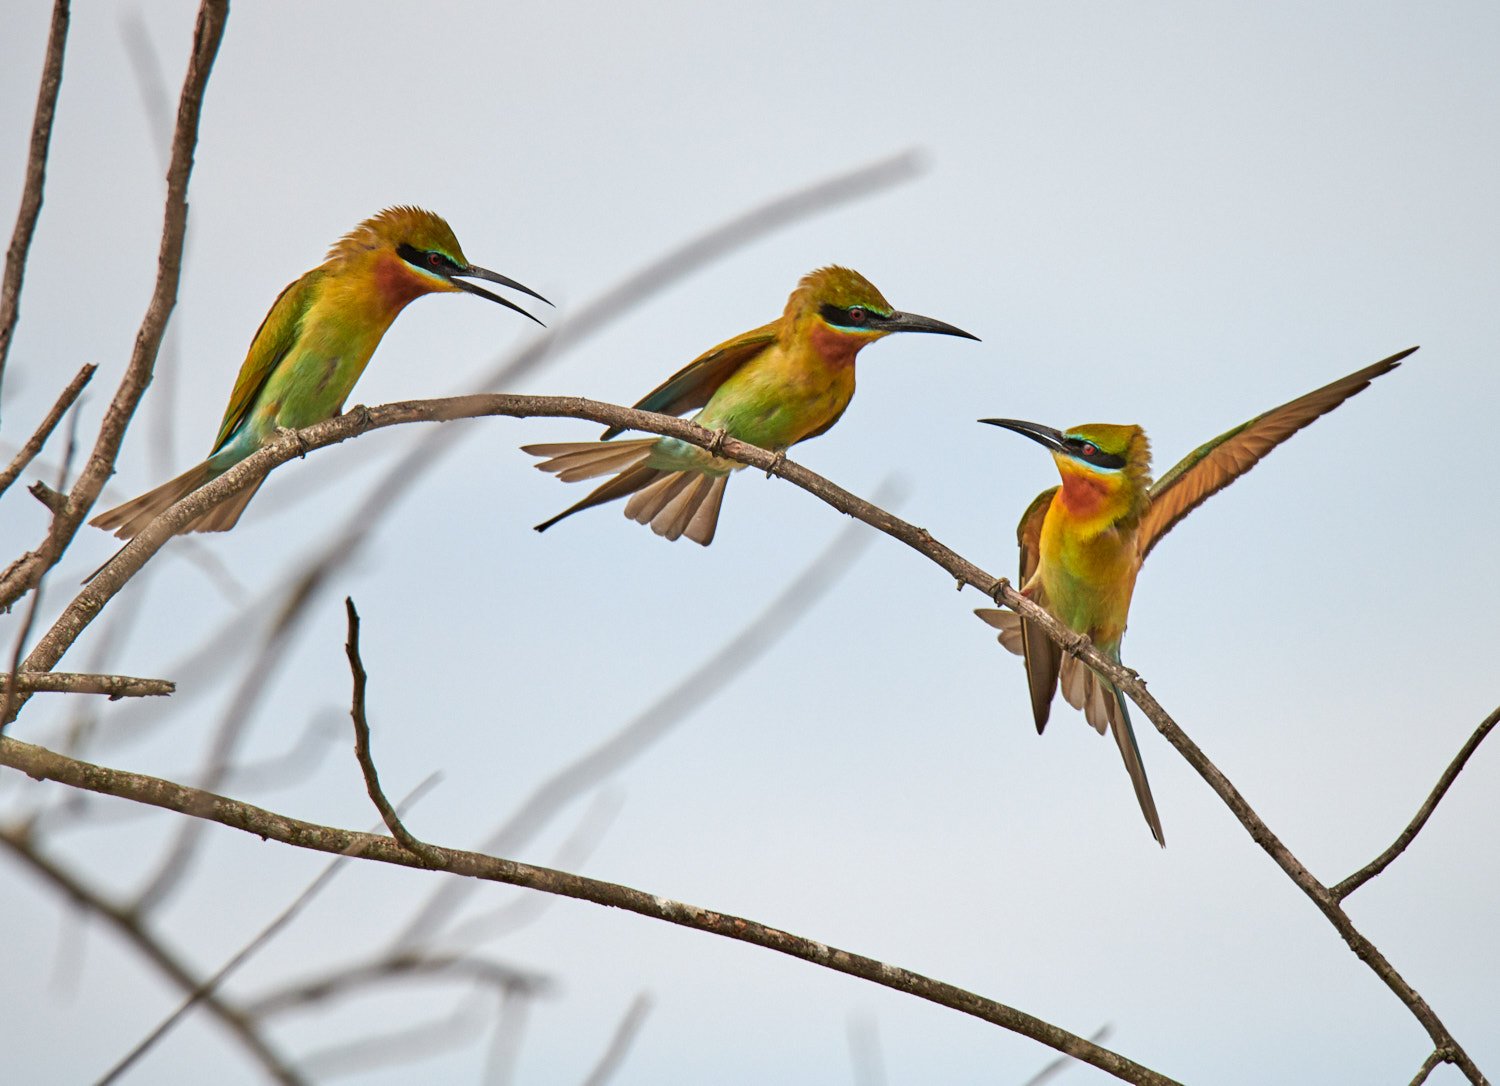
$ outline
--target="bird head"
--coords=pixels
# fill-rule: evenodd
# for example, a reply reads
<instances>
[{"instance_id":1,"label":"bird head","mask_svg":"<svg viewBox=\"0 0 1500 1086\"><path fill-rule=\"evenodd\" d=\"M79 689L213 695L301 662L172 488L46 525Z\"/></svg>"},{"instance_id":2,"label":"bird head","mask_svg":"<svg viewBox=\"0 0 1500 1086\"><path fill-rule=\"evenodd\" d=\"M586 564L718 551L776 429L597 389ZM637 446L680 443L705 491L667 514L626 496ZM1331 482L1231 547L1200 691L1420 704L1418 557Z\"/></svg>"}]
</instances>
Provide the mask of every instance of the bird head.
<instances>
[{"instance_id":1,"label":"bird head","mask_svg":"<svg viewBox=\"0 0 1500 1086\"><path fill-rule=\"evenodd\" d=\"M1150 446L1144 430L1140 426L1095 423L1077 426L1065 432L1041 424L1011 419L982 419L981 422L1002 427L1032 439L1050 450L1062 478L1065 491L1074 496L1102 500L1116 517L1142 511L1150 483Z\"/></svg>"},{"instance_id":2,"label":"bird head","mask_svg":"<svg viewBox=\"0 0 1500 1086\"><path fill-rule=\"evenodd\" d=\"M351 262L373 259L375 270L383 285L401 304L425 293L462 291L486 298L541 323L537 318L514 303L459 277L483 279L521 292L551 305L544 297L520 283L498 273L470 264L449 225L442 217L430 211L410 206L391 207L368 219L336 243L329 255L329 262Z\"/></svg>"},{"instance_id":3,"label":"bird head","mask_svg":"<svg viewBox=\"0 0 1500 1086\"><path fill-rule=\"evenodd\" d=\"M830 266L813 271L804 277L788 301L787 316L792 320L805 319L813 322L815 334L834 337L855 348L897 332L923 332L956 336L977 340L976 336L944 322L923 316L894 310L877 288L859 273L849 268Z\"/></svg>"}]
</instances>

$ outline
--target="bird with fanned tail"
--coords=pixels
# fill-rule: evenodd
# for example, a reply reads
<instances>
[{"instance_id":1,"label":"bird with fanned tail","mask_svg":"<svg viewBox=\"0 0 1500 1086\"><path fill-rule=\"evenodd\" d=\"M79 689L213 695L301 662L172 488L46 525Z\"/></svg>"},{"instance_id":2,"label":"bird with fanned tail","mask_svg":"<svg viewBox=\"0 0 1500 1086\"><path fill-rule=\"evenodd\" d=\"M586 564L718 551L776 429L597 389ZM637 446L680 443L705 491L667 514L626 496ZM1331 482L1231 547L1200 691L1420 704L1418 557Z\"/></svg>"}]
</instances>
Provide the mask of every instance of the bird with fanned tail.
<instances>
[{"instance_id":1,"label":"bird with fanned tail","mask_svg":"<svg viewBox=\"0 0 1500 1086\"><path fill-rule=\"evenodd\" d=\"M1020 591L1072 631L1086 635L1101 654L1118 663L1136 576L1145 558L1170 529L1212 495L1232 483L1293 434L1354 396L1417 349L1410 348L1264 413L1197 448L1153 484L1150 477L1150 448L1144 431L1136 425L1087 424L1065 431L1014 419L979 420L1020 433L1050 450L1063 484L1043 492L1029 505L1016 531L1020 550ZM999 643L1024 658L1037 733L1045 729L1056 689L1102 734L1107 727L1113 734L1143 814L1159 845L1165 838L1122 693L1112 683L1063 650L1035 625L1006 609L978 609L976 615L999 630Z\"/></svg>"},{"instance_id":2,"label":"bird with fanned tail","mask_svg":"<svg viewBox=\"0 0 1500 1086\"><path fill-rule=\"evenodd\" d=\"M839 420L855 392L855 358L864 347L895 332L923 332L978 339L967 332L932 318L896 311L867 279L852 269L830 266L811 272L798 283L779 319L726 341L698 357L636 403L635 408L676 415L700 408L692 420L704 427L779 454L798 443L823 434ZM713 539L728 475L744 465L670 436L614 441L620 429L609 429L600 441L527 445L522 450L545 460L535 466L570 482L606 475L614 476L566 510L535 527L541 532L577 511L629 496L624 514L672 541L684 536L706 547Z\"/></svg>"},{"instance_id":3,"label":"bird with fanned tail","mask_svg":"<svg viewBox=\"0 0 1500 1086\"><path fill-rule=\"evenodd\" d=\"M164 510L245 459L282 430L309 426L337 415L391 323L410 302L426 294L465 292L489 299L536 321L530 312L460 277L484 279L545 301L538 293L507 277L469 263L448 223L435 213L414 207L391 207L361 223L332 247L324 263L300 276L280 293L255 335L235 383L209 458L190 470L148 492L93 518L90 523L129 540ZM259 480L188 522L181 531L225 531L233 527L260 486Z\"/></svg>"}]
</instances>

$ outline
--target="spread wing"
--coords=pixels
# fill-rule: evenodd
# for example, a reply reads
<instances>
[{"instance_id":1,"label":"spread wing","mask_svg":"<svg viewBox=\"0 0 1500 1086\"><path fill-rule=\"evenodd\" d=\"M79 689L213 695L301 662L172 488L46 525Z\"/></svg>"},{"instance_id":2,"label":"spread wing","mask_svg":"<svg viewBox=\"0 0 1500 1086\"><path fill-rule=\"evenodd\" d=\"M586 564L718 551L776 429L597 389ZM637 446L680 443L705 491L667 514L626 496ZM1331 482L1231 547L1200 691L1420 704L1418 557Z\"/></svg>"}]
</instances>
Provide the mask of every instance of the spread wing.
<instances>
[{"instance_id":1,"label":"spread wing","mask_svg":"<svg viewBox=\"0 0 1500 1086\"><path fill-rule=\"evenodd\" d=\"M705 405L714 393L730 376L774 342L779 321L773 322L733 338L711 349L688 364L636 403L634 408L675 415L680 415ZM607 441L622 432L621 428L610 428L601 436Z\"/></svg>"},{"instance_id":2,"label":"spread wing","mask_svg":"<svg viewBox=\"0 0 1500 1086\"><path fill-rule=\"evenodd\" d=\"M1413 347L1351 374L1263 414L1201 445L1154 483L1150 490L1151 502L1140 523L1136 542L1142 559L1175 524L1204 501L1250 470L1276 446L1367 387L1376 378L1390 371L1418 348Z\"/></svg>"},{"instance_id":3,"label":"spread wing","mask_svg":"<svg viewBox=\"0 0 1500 1086\"><path fill-rule=\"evenodd\" d=\"M1021 637L1035 722L1039 734L1044 729L1050 715L1050 707L1057 685L1063 650L1034 624L1021 619ZM1059 487L1054 487L1041 493L1026 510L1017 528L1017 536L1020 552L1020 585L1024 590L1032 579L1040 560L1040 542L1043 522ZM1039 585L1028 594L1039 603L1043 603Z\"/></svg>"},{"instance_id":4,"label":"spread wing","mask_svg":"<svg viewBox=\"0 0 1500 1086\"><path fill-rule=\"evenodd\" d=\"M214 451L218 451L244 422L256 398L276 367L287 355L297 340L302 320L312 303L319 273L313 270L287 286L278 296L256 333L238 375L214 445Z\"/></svg>"}]
</instances>

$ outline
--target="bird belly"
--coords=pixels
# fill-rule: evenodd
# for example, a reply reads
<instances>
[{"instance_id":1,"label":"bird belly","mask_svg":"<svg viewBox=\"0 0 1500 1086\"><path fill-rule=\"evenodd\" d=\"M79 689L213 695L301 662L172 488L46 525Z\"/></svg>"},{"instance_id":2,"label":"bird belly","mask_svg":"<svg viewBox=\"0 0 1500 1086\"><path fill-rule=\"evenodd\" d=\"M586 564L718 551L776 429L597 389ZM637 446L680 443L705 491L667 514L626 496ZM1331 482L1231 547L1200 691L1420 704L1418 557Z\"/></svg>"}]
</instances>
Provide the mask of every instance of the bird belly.
<instances>
[{"instance_id":1,"label":"bird belly","mask_svg":"<svg viewBox=\"0 0 1500 1086\"><path fill-rule=\"evenodd\" d=\"M1123 636L1138 566L1130 549L1117 532L1110 530L1086 540L1068 539L1038 570L1046 596L1048 610L1071 629L1087 635L1098 644L1116 643Z\"/></svg>"},{"instance_id":2,"label":"bird belly","mask_svg":"<svg viewBox=\"0 0 1500 1086\"><path fill-rule=\"evenodd\" d=\"M819 365L793 368L782 366L748 367L723 384L695 420L709 429L723 429L736 438L777 452L826 430L836 422L851 401L854 390L853 367L832 368Z\"/></svg>"}]
</instances>

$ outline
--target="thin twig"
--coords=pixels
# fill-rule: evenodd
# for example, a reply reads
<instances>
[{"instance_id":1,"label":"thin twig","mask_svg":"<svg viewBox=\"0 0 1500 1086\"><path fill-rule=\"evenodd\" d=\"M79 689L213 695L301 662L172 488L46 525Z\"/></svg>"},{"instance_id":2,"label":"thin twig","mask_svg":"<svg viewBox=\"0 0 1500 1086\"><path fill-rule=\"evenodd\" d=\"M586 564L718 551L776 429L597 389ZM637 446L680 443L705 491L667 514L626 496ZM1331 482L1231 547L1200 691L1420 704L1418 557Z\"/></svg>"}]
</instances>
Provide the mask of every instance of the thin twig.
<instances>
[{"instance_id":1,"label":"thin twig","mask_svg":"<svg viewBox=\"0 0 1500 1086\"><path fill-rule=\"evenodd\" d=\"M107 674L56 672L19 672L14 677L16 690L31 692L50 692L106 695L112 700L127 697L146 697L171 695L176 688L174 683L167 680ZM0 675L0 689L8 689L11 684L9 675Z\"/></svg>"},{"instance_id":2,"label":"thin twig","mask_svg":"<svg viewBox=\"0 0 1500 1086\"><path fill-rule=\"evenodd\" d=\"M60 87L66 39L70 20L69 0L55 0L31 136L21 203L9 248L3 278L0 282L0 379L2 379L19 311L19 302L30 246L42 206L46 164L49 152L50 138Z\"/></svg>"},{"instance_id":3,"label":"thin twig","mask_svg":"<svg viewBox=\"0 0 1500 1086\"><path fill-rule=\"evenodd\" d=\"M311 979L295 982L247 1003L243 1009L247 1015L257 1019L275 1016L322 1003L393 979L442 977L459 979L468 983L478 983L498 990L512 988L536 995L550 994L554 989L554 982L548 977L467 955L407 953L374 959L332 969Z\"/></svg>"},{"instance_id":4,"label":"thin twig","mask_svg":"<svg viewBox=\"0 0 1500 1086\"><path fill-rule=\"evenodd\" d=\"M1073 1063L1070 1057L1060 1056L1051 1061L1025 1082L1022 1086L1042 1086L1060 1074ZM1112 1031L1112 1026L1107 1023L1090 1036L1090 1040L1097 1043L1103 1043L1108 1037Z\"/></svg>"},{"instance_id":5,"label":"thin twig","mask_svg":"<svg viewBox=\"0 0 1500 1086\"><path fill-rule=\"evenodd\" d=\"M1331 888L1330 892L1335 899L1340 902L1355 890L1379 874L1404 851L1423 828L1438 804L1485 737L1500 723L1500 707L1496 707L1478 726L1446 769L1416 814L1391 845L1374 860L1355 873Z\"/></svg>"},{"instance_id":6,"label":"thin twig","mask_svg":"<svg viewBox=\"0 0 1500 1086\"><path fill-rule=\"evenodd\" d=\"M40 853L29 840L6 828L0 828L0 843L47 880L64 896L106 921L177 987L188 994L201 988L200 979L144 926L136 913L106 899L57 863ZM202 999L204 1006L235 1038L273 1080L285 1086L304 1086L304 1081L261 1033L257 1025L242 1011L212 993Z\"/></svg>"},{"instance_id":7,"label":"thin twig","mask_svg":"<svg viewBox=\"0 0 1500 1086\"><path fill-rule=\"evenodd\" d=\"M191 173L205 86L222 38L229 0L203 0L198 12L192 51L179 103L159 254L157 280L125 374L105 415L95 446L69 497L66 508L54 518L46 537L36 550L28 552L0 576L0 611L7 608L36 586L44 573L62 557L112 471L127 427L151 379L155 359L168 319L176 301L187 212L186 192Z\"/></svg>"},{"instance_id":8,"label":"thin twig","mask_svg":"<svg viewBox=\"0 0 1500 1086\"><path fill-rule=\"evenodd\" d=\"M641 992L634 999L616 1028L606 1049L583 1082L581 1086L604 1086L622 1065L652 1006L652 1000L648 992Z\"/></svg>"},{"instance_id":9,"label":"thin twig","mask_svg":"<svg viewBox=\"0 0 1500 1086\"><path fill-rule=\"evenodd\" d=\"M921 998L1016 1032L1131 1082L1159 1086L1174 1082L1159 1073L1023 1011L923 975L736 916L698 907L616 884L478 853L430 845L443 871L462 876L529 888L626 910L639 915L755 945ZM161 779L83 762L10 737L0 738L0 762L34 777L116 796L197 817L295 847L421 870L428 865L395 839L311 823Z\"/></svg>"},{"instance_id":10,"label":"thin twig","mask_svg":"<svg viewBox=\"0 0 1500 1086\"><path fill-rule=\"evenodd\" d=\"M1431 1073L1439 1064L1450 1061L1448 1054L1443 1049L1436 1049L1428 1056L1408 1086L1422 1086L1426 1081Z\"/></svg>"},{"instance_id":11,"label":"thin twig","mask_svg":"<svg viewBox=\"0 0 1500 1086\"><path fill-rule=\"evenodd\" d=\"M367 677L359 652L359 617L351 597L346 597L347 638L346 651L350 666L353 686L351 713L355 734L355 753L362 771L369 796L387 827L402 845L431 866L439 866L442 860L429 846L415 838L406 828L381 788L370 748L370 729L367 721L365 700Z\"/></svg>"},{"instance_id":12,"label":"thin twig","mask_svg":"<svg viewBox=\"0 0 1500 1086\"><path fill-rule=\"evenodd\" d=\"M64 415L77 399L97 369L95 365L85 364L65 388L37 429L6 468L0 475L0 495L3 495L39 453Z\"/></svg>"}]
</instances>

